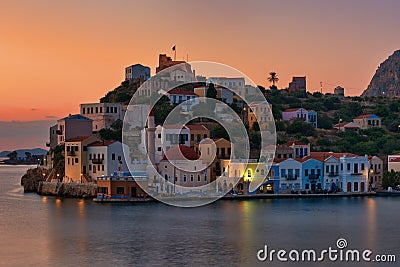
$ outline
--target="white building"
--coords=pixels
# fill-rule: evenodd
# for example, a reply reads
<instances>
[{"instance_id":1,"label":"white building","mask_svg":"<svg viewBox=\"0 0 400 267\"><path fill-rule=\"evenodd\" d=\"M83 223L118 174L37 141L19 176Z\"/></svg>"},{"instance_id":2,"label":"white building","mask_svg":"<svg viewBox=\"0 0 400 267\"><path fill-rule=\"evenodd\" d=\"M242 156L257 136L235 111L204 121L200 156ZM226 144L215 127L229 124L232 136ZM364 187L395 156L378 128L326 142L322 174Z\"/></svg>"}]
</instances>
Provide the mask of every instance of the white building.
<instances>
[{"instance_id":1,"label":"white building","mask_svg":"<svg viewBox=\"0 0 400 267\"><path fill-rule=\"evenodd\" d=\"M123 146L127 146L118 141L96 141L87 145L88 169L88 175L91 180L97 180L97 177L102 176L110 176L116 172L121 172L128 171L127 165L124 159L123 150Z\"/></svg>"},{"instance_id":2,"label":"white building","mask_svg":"<svg viewBox=\"0 0 400 267\"><path fill-rule=\"evenodd\" d=\"M102 129L106 129L110 128L113 123L117 120L123 120L124 113L123 115L122 105L118 103L89 103L85 104L80 104L80 114L89 118L93 120L92 131L97 132Z\"/></svg>"},{"instance_id":3,"label":"white building","mask_svg":"<svg viewBox=\"0 0 400 267\"><path fill-rule=\"evenodd\" d=\"M276 163L280 164L279 165L279 169L280 175L279 173L280 185L280 192L283 193L288 192L293 190L299 192L302 190L302 175L301 177L302 169L302 163L296 159L290 158Z\"/></svg>"},{"instance_id":4,"label":"white building","mask_svg":"<svg viewBox=\"0 0 400 267\"><path fill-rule=\"evenodd\" d=\"M308 123L314 125L312 126L317 127L317 112L313 110L307 110L303 108L292 108L286 110L282 112L282 120L285 121L289 121L297 119L300 119Z\"/></svg>"},{"instance_id":5,"label":"white building","mask_svg":"<svg viewBox=\"0 0 400 267\"><path fill-rule=\"evenodd\" d=\"M184 145L190 148L190 130L187 126L177 125L168 125L164 126L158 125L155 131L155 162L158 163L160 162L164 155L165 151L169 150L172 146L179 145Z\"/></svg>"},{"instance_id":6,"label":"white building","mask_svg":"<svg viewBox=\"0 0 400 267\"><path fill-rule=\"evenodd\" d=\"M169 99L170 99L170 104L181 104L182 110L189 111L195 105L199 103L198 95L193 92L194 91L189 91L177 89L173 89L166 93L166 94Z\"/></svg>"},{"instance_id":7,"label":"white building","mask_svg":"<svg viewBox=\"0 0 400 267\"><path fill-rule=\"evenodd\" d=\"M340 175L342 180L343 192L368 192L369 164L368 156L349 156L343 155L345 156L340 157Z\"/></svg>"},{"instance_id":8,"label":"white building","mask_svg":"<svg viewBox=\"0 0 400 267\"><path fill-rule=\"evenodd\" d=\"M245 79L242 77L210 77L207 82L210 83L214 83L215 86L222 86L229 89L233 90L237 95L244 97L246 94L245 83Z\"/></svg>"}]
</instances>

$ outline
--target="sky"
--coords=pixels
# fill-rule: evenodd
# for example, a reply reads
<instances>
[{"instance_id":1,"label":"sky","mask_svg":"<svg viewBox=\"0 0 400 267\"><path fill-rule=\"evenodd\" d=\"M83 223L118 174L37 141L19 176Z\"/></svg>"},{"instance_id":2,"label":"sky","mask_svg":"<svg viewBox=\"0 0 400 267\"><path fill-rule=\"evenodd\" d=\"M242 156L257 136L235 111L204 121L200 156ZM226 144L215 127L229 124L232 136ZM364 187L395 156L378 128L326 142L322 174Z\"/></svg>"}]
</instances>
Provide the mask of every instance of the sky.
<instances>
[{"instance_id":1,"label":"sky","mask_svg":"<svg viewBox=\"0 0 400 267\"><path fill-rule=\"evenodd\" d=\"M400 23L400 1L394 0L337 0L333 1L319 0L300 1L296 0L199 1L159 0L140 1L128 0L90 0L80 1L22 0L18 1L2 0L0 12L0 122L54 121L71 113L79 113L79 103L96 102L124 80L124 67L138 63L149 66L153 74L158 62L158 53L172 54L171 48L176 44L178 61L189 56L189 61L212 61L229 65L244 73L259 85L269 86L267 79L269 71L276 71L280 79L278 87L283 88L288 86L292 76L307 76L308 91L317 91L323 81L323 92L332 92L337 85L345 87L347 95L359 95L367 86L379 64L400 47L400 37L398 30ZM20 138L2 138L0 133L0 151L18 146ZM11 131L0 124L0 132ZM34 130L31 122L27 131ZM48 136L43 136L43 145Z\"/></svg>"}]
</instances>

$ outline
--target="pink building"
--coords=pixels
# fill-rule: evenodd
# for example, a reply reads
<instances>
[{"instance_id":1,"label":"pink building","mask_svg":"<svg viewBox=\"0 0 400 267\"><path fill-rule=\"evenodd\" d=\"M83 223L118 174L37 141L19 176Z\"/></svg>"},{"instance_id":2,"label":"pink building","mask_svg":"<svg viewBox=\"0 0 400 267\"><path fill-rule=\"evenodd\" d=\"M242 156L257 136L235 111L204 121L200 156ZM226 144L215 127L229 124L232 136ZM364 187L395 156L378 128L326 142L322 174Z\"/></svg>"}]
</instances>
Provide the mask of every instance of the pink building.
<instances>
[{"instance_id":1,"label":"pink building","mask_svg":"<svg viewBox=\"0 0 400 267\"><path fill-rule=\"evenodd\" d=\"M286 110L282 112L282 120L285 121L290 121L296 119L301 119L306 122L311 124L315 127L317 127L317 113L313 110L307 110L303 108L292 108Z\"/></svg>"}]
</instances>

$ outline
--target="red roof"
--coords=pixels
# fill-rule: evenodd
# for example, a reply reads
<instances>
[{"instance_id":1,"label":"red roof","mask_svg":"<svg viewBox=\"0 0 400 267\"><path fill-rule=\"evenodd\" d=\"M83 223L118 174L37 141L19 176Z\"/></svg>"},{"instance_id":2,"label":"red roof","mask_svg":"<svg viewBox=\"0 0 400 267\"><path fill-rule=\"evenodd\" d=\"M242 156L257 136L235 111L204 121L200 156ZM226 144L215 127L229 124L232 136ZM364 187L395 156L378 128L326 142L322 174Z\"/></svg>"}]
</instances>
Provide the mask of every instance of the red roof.
<instances>
[{"instance_id":1,"label":"red roof","mask_svg":"<svg viewBox=\"0 0 400 267\"><path fill-rule=\"evenodd\" d=\"M358 116L354 119L362 119L367 118L373 115L374 114L365 114L363 115Z\"/></svg>"},{"instance_id":2,"label":"red roof","mask_svg":"<svg viewBox=\"0 0 400 267\"><path fill-rule=\"evenodd\" d=\"M289 146L296 145L308 145L297 141L289 141L283 144Z\"/></svg>"},{"instance_id":3,"label":"red roof","mask_svg":"<svg viewBox=\"0 0 400 267\"><path fill-rule=\"evenodd\" d=\"M350 157L354 157L359 156L351 153L344 153L324 152L310 152L310 156L309 157L313 158L320 161L323 161L332 156L338 159L341 157L346 156Z\"/></svg>"},{"instance_id":4,"label":"red roof","mask_svg":"<svg viewBox=\"0 0 400 267\"><path fill-rule=\"evenodd\" d=\"M80 142L85 140L89 138L90 137L92 136L76 136L78 137L71 138L65 141L68 142Z\"/></svg>"},{"instance_id":5,"label":"red roof","mask_svg":"<svg viewBox=\"0 0 400 267\"><path fill-rule=\"evenodd\" d=\"M301 108L289 108L291 109L287 109L282 112L291 112L296 111L300 109L303 109Z\"/></svg>"},{"instance_id":6,"label":"red roof","mask_svg":"<svg viewBox=\"0 0 400 267\"><path fill-rule=\"evenodd\" d=\"M203 125L185 125L191 130L197 130L195 131L203 130L208 131L208 129Z\"/></svg>"},{"instance_id":7,"label":"red roof","mask_svg":"<svg viewBox=\"0 0 400 267\"><path fill-rule=\"evenodd\" d=\"M116 142L117 141L109 140L105 140L101 141L96 141L87 145L88 146L108 146Z\"/></svg>"},{"instance_id":8,"label":"red roof","mask_svg":"<svg viewBox=\"0 0 400 267\"><path fill-rule=\"evenodd\" d=\"M173 89L169 91L168 90L168 94L173 95L190 95L197 96L197 94L196 94L192 91L188 91L180 89L175 88Z\"/></svg>"},{"instance_id":9,"label":"red roof","mask_svg":"<svg viewBox=\"0 0 400 267\"><path fill-rule=\"evenodd\" d=\"M195 160L199 159L199 157L197 153L192 149L191 148L184 145L178 145L180 146L175 146L169 149L165 154L162 160Z\"/></svg>"}]
</instances>

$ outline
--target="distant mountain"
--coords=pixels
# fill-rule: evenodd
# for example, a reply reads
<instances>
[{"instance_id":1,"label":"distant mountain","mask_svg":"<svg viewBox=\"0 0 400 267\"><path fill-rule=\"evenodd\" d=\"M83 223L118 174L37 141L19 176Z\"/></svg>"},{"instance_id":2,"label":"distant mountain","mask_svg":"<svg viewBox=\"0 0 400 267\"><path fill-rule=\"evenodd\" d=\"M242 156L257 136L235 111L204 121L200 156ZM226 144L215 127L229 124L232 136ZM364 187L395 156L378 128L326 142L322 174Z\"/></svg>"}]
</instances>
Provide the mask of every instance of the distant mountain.
<instances>
[{"instance_id":1,"label":"distant mountain","mask_svg":"<svg viewBox=\"0 0 400 267\"><path fill-rule=\"evenodd\" d=\"M48 151L40 148L36 148L32 149L20 149L16 150L18 154L18 158L24 158L26 157L25 152L29 152L33 155L43 155L47 154ZM0 153L0 158L6 158L9 153L13 151L3 151L1 152Z\"/></svg>"},{"instance_id":2,"label":"distant mountain","mask_svg":"<svg viewBox=\"0 0 400 267\"><path fill-rule=\"evenodd\" d=\"M400 50L396 50L388 59L381 63L366 90L362 93L361 97L372 96L384 96L392 98L393 97L400 97Z\"/></svg>"}]
</instances>

